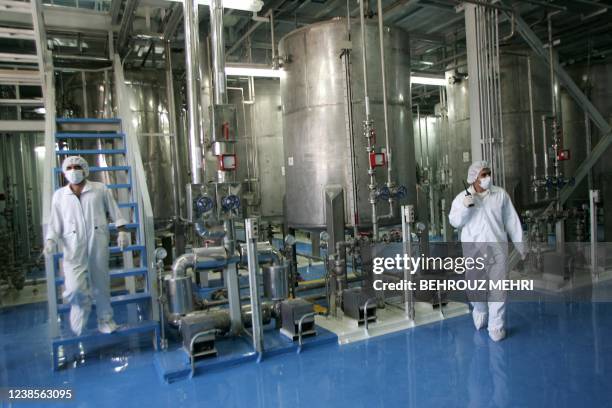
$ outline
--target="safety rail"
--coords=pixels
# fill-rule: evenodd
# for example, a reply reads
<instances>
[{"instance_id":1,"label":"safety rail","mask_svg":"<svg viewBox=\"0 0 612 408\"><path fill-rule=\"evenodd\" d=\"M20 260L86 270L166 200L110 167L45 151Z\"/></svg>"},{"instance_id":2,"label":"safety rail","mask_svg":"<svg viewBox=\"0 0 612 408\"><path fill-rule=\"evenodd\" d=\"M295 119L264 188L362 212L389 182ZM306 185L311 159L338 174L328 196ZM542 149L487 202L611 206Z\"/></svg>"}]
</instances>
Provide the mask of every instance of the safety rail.
<instances>
[{"instance_id":1,"label":"safety rail","mask_svg":"<svg viewBox=\"0 0 612 408\"><path fill-rule=\"evenodd\" d=\"M146 247L146 258L148 274L148 290L151 295L151 312L153 320L159 320L157 277L156 273L154 252L155 248L155 241L154 218L141 154L135 130L133 126L132 113L127 102L129 98L125 82L122 63L119 55L115 54L113 64L118 116L122 118L122 129L126 136L125 141L127 149L127 160L132 169L136 183L132 186L134 196L138 203L137 208L138 216L143 226L137 232L139 236L139 242Z\"/></svg>"}]
</instances>

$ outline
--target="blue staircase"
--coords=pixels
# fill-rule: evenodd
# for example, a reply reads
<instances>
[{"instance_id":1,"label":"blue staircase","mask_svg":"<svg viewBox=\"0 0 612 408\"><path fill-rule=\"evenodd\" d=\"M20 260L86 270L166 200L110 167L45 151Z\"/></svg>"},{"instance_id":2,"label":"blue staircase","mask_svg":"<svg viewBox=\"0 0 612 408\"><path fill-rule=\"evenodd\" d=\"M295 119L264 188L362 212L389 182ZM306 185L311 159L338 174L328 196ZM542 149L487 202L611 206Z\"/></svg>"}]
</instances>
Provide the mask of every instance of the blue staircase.
<instances>
[{"instance_id":1,"label":"blue staircase","mask_svg":"<svg viewBox=\"0 0 612 408\"><path fill-rule=\"evenodd\" d=\"M136 305L137 310L144 313L125 324L118 322L120 328L112 334L102 334L94 328L85 331L79 336L75 336L70 332L67 315L71 306L62 302L61 294L64 281L61 271L62 252L52 256L52 268L54 279L48 280L48 284L55 284L55 299L50 299L50 303L54 300L59 322L65 323L53 331L58 334L52 338L53 362L53 369L57 370L61 365L65 352L64 347L71 345L114 341L120 337L146 333L152 334L154 347L158 349L160 340L159 323L154 317L151 288L156 286L150 280L152 276L147 266L147 250L141 228L139 205L132 184L132 168L128 163L128 143L126 143L126 134L121 131L121 120L117 118L107 119L83 118L56 118L57 131L55 135L57 163L59 164L67 155L81 155L91 163L94 156L103 155L112 158L113 165L102 167L90 166L90 173L111 173L107 179L114 181L106 186L115 190L120 190L118 204L129 224L125 226L136 240L123 251L115 246L109 247L112 262L119 256L123 259L119 268L110 270L111 284L118 279L133 279L139 276L144 278L143 289L136 290L135 284L128 285L126 280L126 288L133 288L126 293L112 295L111 302L113 308L124 305ZM56 190L65 184L60 166L53 169L53 185ZM79 148L84 144L96 144L98 148ZM108 225L113 236L118 230L113 224ZM135 254L139 265L132 265ZM99 148L110 143L112 148ZM112 235L110 243L115 242Z\"/></svg>"}]
</instances>

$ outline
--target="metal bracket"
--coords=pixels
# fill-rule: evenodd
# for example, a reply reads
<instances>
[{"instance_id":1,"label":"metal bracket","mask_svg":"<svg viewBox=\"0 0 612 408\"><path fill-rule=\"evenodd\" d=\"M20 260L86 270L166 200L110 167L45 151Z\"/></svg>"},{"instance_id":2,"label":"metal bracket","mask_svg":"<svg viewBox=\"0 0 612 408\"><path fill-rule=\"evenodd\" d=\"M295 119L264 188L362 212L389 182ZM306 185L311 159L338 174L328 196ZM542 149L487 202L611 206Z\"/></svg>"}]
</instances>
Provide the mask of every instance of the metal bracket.
<instances>
[{"instance_id":1,"label":"metal bracket","mask_svg":"<svg viewBox=\"0 0 612 408\"><path fill-rule=\"evenodd\" d=\"M303 335L303 331L302 326L303 328L303 322L306 318L313 317L317 314L313 312L305 314L299 319L298 324L298 345L297 354L300 354L302 349L303 343L303 339L302 341Z\"/></svg>"}]
</instances>

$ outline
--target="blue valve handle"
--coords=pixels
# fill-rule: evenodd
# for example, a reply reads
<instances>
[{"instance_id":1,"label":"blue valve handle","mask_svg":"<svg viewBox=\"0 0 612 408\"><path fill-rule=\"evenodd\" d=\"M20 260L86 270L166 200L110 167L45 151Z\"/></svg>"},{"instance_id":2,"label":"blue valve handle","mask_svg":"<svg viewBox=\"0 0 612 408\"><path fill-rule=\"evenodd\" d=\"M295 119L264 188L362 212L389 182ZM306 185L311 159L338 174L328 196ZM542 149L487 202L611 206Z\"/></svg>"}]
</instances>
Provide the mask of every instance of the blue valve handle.
<instances>
[{"instance_id":1,"label":"blue valve handle","mask_svg":"<svg viewBox=\"0 0 612 408\"><path fill-rule=\"evenodd\" d=\"M204 213L208 212L212 210L214 205L213 201L210 197L206 196L200 196L196 199L195 204L196 208L198 212L203 213Z\"/></svg>"},{"instance_id":2,"label":"blue valve handle","mask_svg":"<svg viewBox=\"0 0 612 408\"><path fill-rule=\"evenodd\" d=\"M234 195L230 195L222 198L222 206L225 211L227 211L236 210L240 208L241 202L240 204L240 199L238 196Z\"/></svg>"}]
</instances>

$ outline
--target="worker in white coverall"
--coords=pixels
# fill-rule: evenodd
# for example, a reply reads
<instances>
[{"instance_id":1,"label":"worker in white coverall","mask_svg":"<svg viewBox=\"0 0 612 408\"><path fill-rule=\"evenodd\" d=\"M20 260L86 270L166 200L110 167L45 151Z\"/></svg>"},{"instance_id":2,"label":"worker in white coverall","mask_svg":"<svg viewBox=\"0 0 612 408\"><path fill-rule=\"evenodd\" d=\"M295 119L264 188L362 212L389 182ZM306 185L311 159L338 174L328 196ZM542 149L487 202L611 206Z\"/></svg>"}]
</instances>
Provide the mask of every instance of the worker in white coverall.
<instances>
[{"instance_id":1,"label":"worker in white coverall","mask_svg":"<svg viewBox=\"0 0 612 408\"><path fill-rule=\"evenodd\" d=\"M485 261L484 276L491 281L507 279L507 245L508 235L524 260L525 256L521 223L509 196L503 188L492 185L491 172L486 161L476 161L469 167L467 181L470 185L467 190L457 195L452 204L449 219L451 225L460 230L460 239L462 243L464 257L483 257ZM480 292L471 297L473 309L473 320L477 331L487 325L487 316L489 336L493 341L501 341L505 336L505 309L506 293L502 291L484 293ZM470 280L470 273L476 272L468 270L465 277Z\"/></svg>"},{"instance_id":2,"label":"worker in white coverall","mask_svg":"<svg viewBox=\"0 0 612 408\"><path fill-rule=\"evenodd\" d=\"M113 319L113 312L110 302L109 243L108 214L119 230L117 242L122 251L129 245L130 235L124 228L125 221L111 192L104 184L87 180L89 173L89 166L83 158L78 156L70 156L63 161L62 171L69 184L55 191L46 235L45 254L51 255L57 252L58 244L62 244L63 250L64 291L63 298L71 304L70 317L70 326L75 335L80 335L87 322L93 299L95 302L98 321L98 330L103 333L111 333L118 328Z\"/></svg>"}]
</instances>

